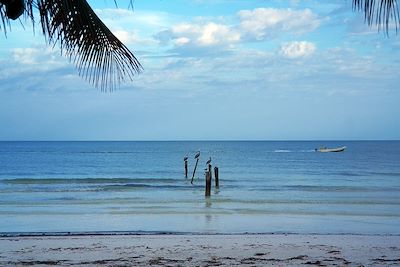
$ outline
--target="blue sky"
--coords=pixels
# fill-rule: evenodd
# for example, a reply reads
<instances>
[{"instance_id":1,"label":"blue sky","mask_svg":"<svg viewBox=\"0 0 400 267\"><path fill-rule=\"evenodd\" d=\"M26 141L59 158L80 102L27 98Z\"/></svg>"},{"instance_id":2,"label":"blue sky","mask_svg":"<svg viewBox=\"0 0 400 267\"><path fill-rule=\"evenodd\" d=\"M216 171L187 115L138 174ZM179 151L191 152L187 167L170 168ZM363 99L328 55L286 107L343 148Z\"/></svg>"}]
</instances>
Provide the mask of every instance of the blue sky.
<instances>
[{"instance_id":1,"label":"blue sky","mask_svg":"<svg viewBox=\"0 0 400 267\"><path fill-rule=\"evenodd\" d=\"M75 68L57 49L47 46L37 24L34 35L28 22L24 29L19 21L14 22L6 38L3 33L0 50L0 140L226 140L298 140L337 139L400 139L400 78L398 74L400 67L400 37L392 30L389 37L365 25L362 14L352 11L351 0L332 0L328 1L300 0L285 1L275 0L135 0L133 9L127 9L128 1L120 1L118 10L111 1L88 1L96 12L116 35L132 50L144 67L144 71L131 83L124 84L115 92L104 94L79 77Z\"/></svg>"}]
</instances>

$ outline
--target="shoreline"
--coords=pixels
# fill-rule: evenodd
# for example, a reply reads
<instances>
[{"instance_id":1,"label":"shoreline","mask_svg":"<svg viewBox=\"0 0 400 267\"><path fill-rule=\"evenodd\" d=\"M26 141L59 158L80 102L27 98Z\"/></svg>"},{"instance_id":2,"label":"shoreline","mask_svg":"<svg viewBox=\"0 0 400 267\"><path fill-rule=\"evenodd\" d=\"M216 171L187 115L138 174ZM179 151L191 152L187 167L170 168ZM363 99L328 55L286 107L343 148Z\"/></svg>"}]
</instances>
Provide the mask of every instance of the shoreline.
<instances>
[{"instance_id":1,"label":"shoreline","mask_svg":"<svg viewBox=\"0 0 400 267\"><path fill-rule=\"evenodd\" d=\"M400 236L341 235L283 234L170 234L105 235L46 236L4 237L0 238L0 266L36 265L49 266L55 265L66 266L74 265L83 266L220 266L296 266L300 265L323 266L398 266L400 262Z\"/></svg>"},{"instance_id":2,"label":"shoreline","mask_svg":"<svg viewBox=\"0 0 400 267\"><path fill-rule=\"evenodd\" d=\"M62 237L107 236L251 236L264 235L303 236L352 236L385 237L400 237L400 234L392 233L308 233L286 232L234 232L230 233L220 232L184 232L162 231L75 231L67 232L69 231L51 232L42 231L40 232L0 232L0 238L31 237Z\"/></svg>"}]
</instances>

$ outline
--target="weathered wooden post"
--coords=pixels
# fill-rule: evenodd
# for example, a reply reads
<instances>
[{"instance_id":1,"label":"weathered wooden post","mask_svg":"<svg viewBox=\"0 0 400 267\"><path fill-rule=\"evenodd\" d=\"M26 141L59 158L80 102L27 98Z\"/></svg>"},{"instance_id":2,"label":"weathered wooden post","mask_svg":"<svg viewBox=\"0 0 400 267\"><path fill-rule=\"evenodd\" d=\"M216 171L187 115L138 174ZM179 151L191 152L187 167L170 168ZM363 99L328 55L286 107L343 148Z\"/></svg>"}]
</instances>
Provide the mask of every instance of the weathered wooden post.
<instances>
[{"instance_id":1,"label":"weathered wooden post","mask_svg":"<svg viewBox=\"0 0 400 267\"><path fill-rule=\"evenodd\" d=\"M207 171L205 173L206 180L205 178L206 185L205 186L205 195L206 197L210 197L211 193L211 172Z\"/></svg>"},{"instance_id":2,"label":"weathered wooden post","mask_svg":"<svg viewBox=\"0 0 400 267\"><path fill-rule=\"evenodd\" d=\"M186 155L184 158L184 167L185 177L187 180L188 176L188 164L187 160L188 162L188 158Z\"/></svg>"},{"instance_id":3,"label":"weathered wooden post","mask_svg":"<svg viewBox=\"0 0 400 267\"><path fill-rule=\"evenodd\" d=\"M210 174L210 178L212 181L212 171L211 160L212 162L211 156L208 161L207 160L206 165L208 165L208 171Z\"/></svg>"},{"instance_id":4,"label":"weathered wooden post","mask_svg":"<svg viewBox=\"0 0 400 267\"><path fill-rule=\"evenodd\" d=\"M200 155L200 151L199 150L195 156L196 161L192 177L191 182L192 185L193 183L194 178L198 163Z\"/></svg>"},{"instance_id":5,"label":"weathered wooden post","mask_svg":"<svg viewBox=\"0 0 400 267\"><path fill-rule=\"evenodd\" d=\"M218 188L219 188L219 171L218 167L214 167L214 171L215 183L215 187Z\"/></svg>"}]
</instances>

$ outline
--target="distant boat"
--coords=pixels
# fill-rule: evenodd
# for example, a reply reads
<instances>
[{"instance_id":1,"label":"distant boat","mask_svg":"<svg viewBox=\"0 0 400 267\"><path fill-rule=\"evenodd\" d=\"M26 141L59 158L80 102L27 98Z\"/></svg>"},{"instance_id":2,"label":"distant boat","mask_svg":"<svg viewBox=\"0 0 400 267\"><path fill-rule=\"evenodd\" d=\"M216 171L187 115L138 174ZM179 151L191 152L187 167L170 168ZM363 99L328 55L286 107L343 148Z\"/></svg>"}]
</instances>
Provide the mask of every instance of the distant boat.
<instances>
[{"instance_id":1,"label":"distant boat","mask_svg":"<svg viewBox=\"0 0 400 267\"><path fill-rule=\"evenodd\" d=\"M322 147L314 150L317 152L343 152L346 148L346 146L342 146L344 147L332 148Z\"/></svg>"}]
</instances>

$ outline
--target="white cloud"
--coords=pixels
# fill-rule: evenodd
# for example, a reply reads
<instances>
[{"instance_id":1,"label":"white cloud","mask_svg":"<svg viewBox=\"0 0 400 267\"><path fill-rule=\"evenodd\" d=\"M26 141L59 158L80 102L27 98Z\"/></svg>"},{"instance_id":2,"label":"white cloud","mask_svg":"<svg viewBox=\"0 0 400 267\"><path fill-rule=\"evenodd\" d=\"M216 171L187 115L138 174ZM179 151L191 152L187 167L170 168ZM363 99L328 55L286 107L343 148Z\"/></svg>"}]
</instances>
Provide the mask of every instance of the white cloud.
<instances>
[{"instance_id":1,"label":"white cloud","mask_svg":"<svg viewBox=\"0 0 400 267\"><path fill-rule=\"evenodd\" d=\"M236 44L243 42L265 41L268 37L272 37L286 33L298 35L315 30L320 24L319 18L310 9L299 10L268 8L259 8L251 10L242 10L237 13L236 22L227 23L228 19L219 18L219 22L207 21L203 20L195 22L189 22L176 24L168 29L160 31L155 36L161 45L167 45L171 43L177 48L205 48L210 47L231 48Z\"/></svg>"},{"instance_id":2,"label":"white cloud","mask_svg":"<svg viewBox=\"0 0 400 267\"><path fill-rule=\"evenodd\" d=\"M369 56L361 56L353 49L348 48L337 47L326 50L326 59L335 70L339 74L348 76L349 77L366 77L378 79L383 79L390 80L394 75L391 69L384 66L376 62L373 57Z\"/></svg>"},{"instance_id":3,"label":"white cloud","mask_svg":"<svg viewBox=\"0 0 400 267\"><path fill-rule=\"evenodd\" d=\"M51 66L53 67L56 65L65 65L65 60L61 57L59 49L53 49L49 47L42 47L40 48L17 48L11 49L11 56L14 62L24 65L38 65L38 67L47 69Z\"/></svg>"},{"instance_id":4,"label":"white cloud","mask_svg":"<svg viewBox=\"0 0 400 267\"><path fill-rule=\"evenodd\" d=\"M280 54L285 57L288 58L298 58L302 57L309 56L315 52L316 48L315 44L305 41L295 41L293 42L285 43L281 46L280 50Z\"/></svg>"},{"instance_id":5,"label":"white cloud","mask_svg":"<svg viewBox=\"0 0 400 267\"><path fill-rule=\"evenodd\" d=\"M175 41L175 44L179 46L188 44L189 42L190 44L190 39L186 37L179 37L181 38L177 38Z\"/></svg>"},{"instance_id":6,"label":"white cloud","mask_svg":"<svg viewBox=\"0 0 400 267\"><path fill-rule=\"evenodd\" d=\"M242 32L250 38L258 40L263 40L267 37L282 32L288 32L296 34L301 34L315 30L320 24L320 20L311 10L307 9L297 11L288 9L262 8L258 8L253 10L241 10L238 14L241 21L240 25Z\"/></svg>"},{"instance_id":7,"label":"white cloud","mask_svg":"<svg viewBox=\"0 0 400 267\"><path fill-rule=\"evenodd\" d=\"M240 40L240 34L233 31L227 26L225 25L220 25L213 23L209 23L203 27L201 34L198 40L200 44L205 45L213 45L228 42L235 42Z\"/></svg>"},{"instance_id":8,"label":"white cloud","mask_svg":"<svg viewBox=\"0 0 400 267\"><path fill-rule=\"evenodd\" d=\"M0 69L4 69L0 74L0 84L7 80L14 84L27 88L27 87L34 88L36 85L41 84L38 88L47 84L46 86L57 87L61 84L61 79L74 80L78 79L78 73L73 63L70 63L67 57L61 55L60 49L55 48L38 46L33 48L15 48L10 50L8 59L2 60L0 58ZM20 77L25 77L21 81ZM52 84L55 80L57 84Z\"/></svg>"},{"instance_id":9,"label":"white cloud","mask_svg":"<svg viewBox=\"0 0 400 267\"><path fill-rule=\"evenodd\" d=\"M131 44L143 43L143 39L142 41L139 36L135 32L131 32L123 30L117 30L112 33L120 40L120 41L126 45Z\"/></svg>"},{"instance_id":10,"label":"white cloud","mask_svg":"<svg viewBox=\"0 0 400 267\"><path fill-rule=\"evenodd\" d=\"M39 49L31 48L16 48L11 50L11 52L13 60L22 64L36 64L37 62L37 58L40 54L39 55L40 51Z\"/></svg>"},{"instance_id":11,"label":"white cloud","mask_svg":"<svg viewBox=\"0 0 400 267\"><path fill-rule=\"evenodd\" d=\"M240 40L240 34L228 26L223 24L219 24L212 22L210 22L202 25L186 23L179 24L173 27L170 32L175 40L175 44L179 45L183 45L192 44L196 46L209 46L222 45L237 42Z\"/></svg>"}]
</instances>

